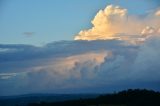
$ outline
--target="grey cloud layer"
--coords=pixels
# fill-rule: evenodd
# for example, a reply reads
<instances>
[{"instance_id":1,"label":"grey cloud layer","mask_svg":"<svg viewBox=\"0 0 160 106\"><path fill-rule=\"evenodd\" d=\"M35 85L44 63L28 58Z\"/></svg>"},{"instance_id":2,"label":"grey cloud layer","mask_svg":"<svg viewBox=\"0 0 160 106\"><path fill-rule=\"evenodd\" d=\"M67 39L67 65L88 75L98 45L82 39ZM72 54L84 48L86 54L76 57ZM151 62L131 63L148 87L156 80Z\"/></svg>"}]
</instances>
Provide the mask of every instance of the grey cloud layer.
<instances>
[{"instance_id":1,"label":"grey cloud layer","mask_svg":"<svg viewBox=\"0 0 160 106\"><path fill-rule=\"evenodd\" d=\"M131 87L144 87L156 89L160 90L158 86L160 74L159 68L160 68L159 60L160 58L159 44L160 38L154 35L142 44L134 45L129 43L125 41L113 40L91 41L63 41L51 43L46 45L42 47L36 47L28 45L0 45L0 90L0 95L7 95L27 93L44 93L48 92L55 93L68 93L91 92L106 92L117 89L123 89Z\"/></svg>"}]
</instances>

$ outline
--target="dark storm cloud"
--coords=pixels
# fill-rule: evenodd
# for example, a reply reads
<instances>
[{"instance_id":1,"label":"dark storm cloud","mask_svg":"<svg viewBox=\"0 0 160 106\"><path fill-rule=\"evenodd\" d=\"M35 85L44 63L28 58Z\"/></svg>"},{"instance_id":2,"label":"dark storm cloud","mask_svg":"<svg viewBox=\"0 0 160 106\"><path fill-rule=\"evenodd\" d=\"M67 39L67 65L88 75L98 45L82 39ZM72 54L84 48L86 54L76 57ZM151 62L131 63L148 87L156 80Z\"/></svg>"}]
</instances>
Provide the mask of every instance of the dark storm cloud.
<instances>
[{"instance_id":1,"label":"dark storm cloud","mask_svg":"<svg viewBox=\"0 0 160 106\"><path fill-rule=\"evenodd\" d=\"M92 41L66 41L54 42L46 45L42 47L37 47L29 45L0 45L0 90L1 88L0 95L7 95L27 93L38 92L53 92L69 92L73 93L79 92L105 92L110 91L110 88L117 89L133 87L145 87L149 88L160 89L157 85L160 80L160 73L158 70L160 67L159 61L160 57L159 45L160 37L153 37L140 44L131 44L125 41L114 40ZM124 84L124 87L120 86ZM75 89L75 92L71 89Z\"/></svg>"}]
</instances>

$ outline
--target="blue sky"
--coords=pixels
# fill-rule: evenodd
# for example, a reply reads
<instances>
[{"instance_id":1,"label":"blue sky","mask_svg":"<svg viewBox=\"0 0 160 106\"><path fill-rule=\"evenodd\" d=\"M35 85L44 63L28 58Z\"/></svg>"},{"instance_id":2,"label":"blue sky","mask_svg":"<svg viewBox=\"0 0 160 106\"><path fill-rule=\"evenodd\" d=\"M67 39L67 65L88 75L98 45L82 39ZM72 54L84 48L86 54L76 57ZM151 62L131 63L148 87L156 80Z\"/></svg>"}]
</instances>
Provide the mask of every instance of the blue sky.
<instances>
[{"instance_id":1,"label":"blue sky","mask_svg":"<svg viewBox=\"0 0 160 106\"><path fill-rule=\"evenodd\" d=\"M104 8L108 5L110 4L119 5L125 8L127 8L130 14L143 14L147 11L151 10L158 7L159 3L158 0L66 0L13 0L1 0L0 3L0 43L3 44L25 44L42 45L50 42L62 40L73 40L75 34L76 35L80 30L85 29L87 29L91 27L91 23L90 22L99 10ZM30 36L28 36L24 34L25 32L34 33Z\"/></svg>"}]
</instances>

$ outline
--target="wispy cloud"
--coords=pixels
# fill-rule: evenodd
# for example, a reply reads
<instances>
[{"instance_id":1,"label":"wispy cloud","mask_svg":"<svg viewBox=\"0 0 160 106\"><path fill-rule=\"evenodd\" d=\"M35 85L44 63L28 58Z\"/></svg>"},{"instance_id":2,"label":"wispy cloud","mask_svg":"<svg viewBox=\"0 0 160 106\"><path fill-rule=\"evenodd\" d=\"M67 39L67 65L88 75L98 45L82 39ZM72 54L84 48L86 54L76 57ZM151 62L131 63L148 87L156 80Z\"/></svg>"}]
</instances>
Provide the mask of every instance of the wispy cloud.
<instances>
[{"instance_id":1,"label":"wispy cloud","mask_svg":"<svg viewBox=\"0 0 160 106\"><path fill-rule=\"evenodd\" d=\"M16 73L0 73L0 79L5 80L13 77L16 76Z\"/></svg>"},{"instance_id":2,"label":"wispy cloud","mask_svg":"<svg viewBox=\"0 0 160 106\"><path fill-rule=\"evenodd\" d=\"M36 34L34 33L36 32L23 32L23 35L27 36L25 37L30 37Z\"/></svg>"}]
</instances>

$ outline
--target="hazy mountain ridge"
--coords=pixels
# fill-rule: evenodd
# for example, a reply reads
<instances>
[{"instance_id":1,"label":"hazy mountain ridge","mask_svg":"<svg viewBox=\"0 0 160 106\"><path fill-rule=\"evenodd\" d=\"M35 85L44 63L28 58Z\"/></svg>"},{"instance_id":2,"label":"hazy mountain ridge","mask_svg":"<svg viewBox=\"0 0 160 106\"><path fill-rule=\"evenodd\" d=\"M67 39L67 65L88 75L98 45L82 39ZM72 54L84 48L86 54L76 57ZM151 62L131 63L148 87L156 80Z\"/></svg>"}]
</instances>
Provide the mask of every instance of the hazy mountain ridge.
<instances>
[{"instance_id":1,"label":"hazy mountain ridge","mask_svg":"<svg viewBox=\"0 0 160 106\"><path fill-rule=\"evenodd\" d=\"M86 99L72 100L68 101L56 102L49 103L45 102L37 103L28 104L28 106L160 106L160 92L156 92L151 90L141 89L143 90L137 89L133 89L135 90L130 89L129 90L125 90L117 93L109 94L100 95L100 96L96 98Z\"/></svg>"},{"instance_id":2,"label":"hazy mountain ridge","mask_svg":"<svg viewBox=\"0 0 160 106\"><path fill-rule=\"evenodd\" d=\"M0 96L0 106L17 106L15 105L25 106L29 103L33 103L32 102L36 103L40 103L41 101L50 102L55 102L69 100L76 100L82 98L94 98L98 96L98 94L25 94L27 95L23 94L25 95L8 96Z\"/></svg>"}]
</instances>

